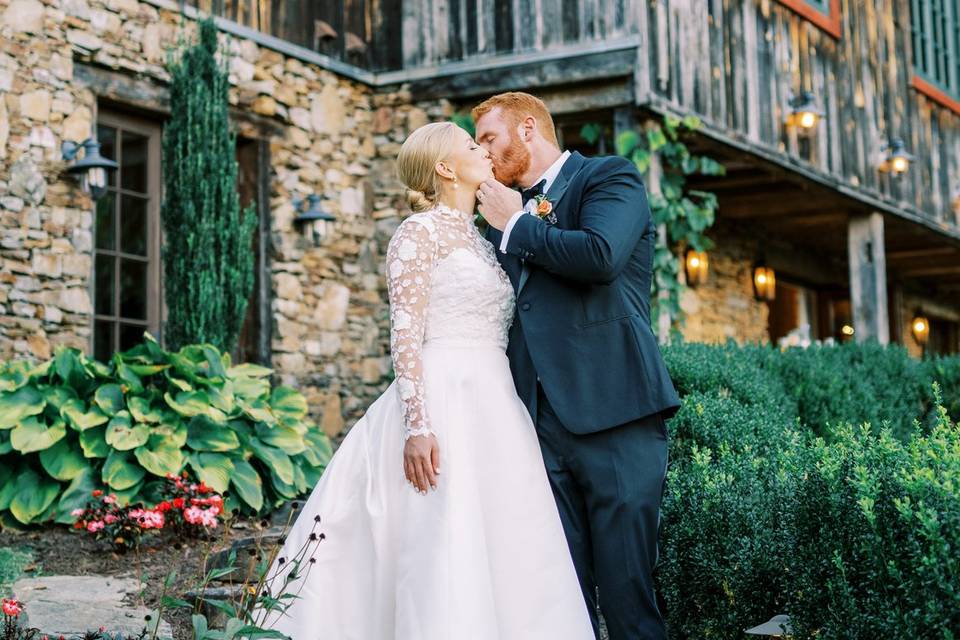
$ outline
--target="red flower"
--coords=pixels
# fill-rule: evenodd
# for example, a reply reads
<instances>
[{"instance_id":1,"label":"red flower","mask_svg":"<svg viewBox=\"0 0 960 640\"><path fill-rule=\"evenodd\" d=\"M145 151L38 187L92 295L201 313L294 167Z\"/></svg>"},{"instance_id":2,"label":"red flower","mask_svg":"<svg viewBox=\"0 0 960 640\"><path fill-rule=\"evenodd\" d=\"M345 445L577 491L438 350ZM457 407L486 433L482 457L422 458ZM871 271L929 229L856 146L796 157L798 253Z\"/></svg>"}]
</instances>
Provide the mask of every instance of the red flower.
<instances>
[{"instance_id":1,"label":"red flower","mask_svg":"<svg viewBox=\"0 0 960 640\"><path fill-rule=\"evenodd\" d=\"M93 497L100 497L103 493L103 491L98 489L99 490L94 490L92 493Z\"/></svg>"},{"instance_id":2,"label":"red flower","mask_svg":"<svg viewBox=\"0 0 960 640\"><path fill-rule=\"evenodd\" d=\"M184 502L185 504L184 498L180 497L178 497L173 500L173 507L177 509L182 509L184 506Z\"/></svg>"},{"instance_id":3,"label":"red flower","mask_svg":"<svg viewBox=\"0 0 960 640\"><path fill-rule=\"evenodd\" d=\"M22 603L14 599L8 599L4 598L2 601L2 610L5 615L15 617L21 613L22 609Z\"/></svg>"},{"instance_id":4,"label":"red flower","mask_svg":"<svg viewBox=\"0 0 960 640\"><path fill-rule=\"evenodd\" d=\"M172 508L172 504L168 501L163 501L156 505L154 509L161 512L167 512Z\"/></svg>"},{"instance_id":5,"label":"red flower","mask_svg":"<svg viewBox=\"0 0 960 640\"><path fill-rule=\"evenodd\" d=\"M199 493L203 494L212 492L213 490L202 481L201 481L198 487L198 489Z\"/></svg>"}]
</instances>

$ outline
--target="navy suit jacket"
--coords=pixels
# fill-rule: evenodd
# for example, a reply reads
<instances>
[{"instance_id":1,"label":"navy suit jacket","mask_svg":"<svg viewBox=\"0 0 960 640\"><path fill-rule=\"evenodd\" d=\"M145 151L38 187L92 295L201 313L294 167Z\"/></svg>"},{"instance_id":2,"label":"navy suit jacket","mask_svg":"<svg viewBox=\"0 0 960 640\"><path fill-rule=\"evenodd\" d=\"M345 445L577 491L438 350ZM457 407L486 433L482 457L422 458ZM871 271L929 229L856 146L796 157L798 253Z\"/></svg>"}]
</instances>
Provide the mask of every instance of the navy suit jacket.
<instances>
[{"instance_id":1,"label":"navy suit jacket","mask_svg":"<svg viewBox=\"0 0 960 640\"><path fill-rule=\"evenodd\" d=\"M680 404L650 325L650 293L656 233L641 176L632 163L618 156L587 158L575 151L566 161L546 195L558 220L552 225L534 215L521 215L511 232L505 254L499 248L503 233L491 227L486 233L518 296L507 354L518 393L536 422L537 378L562 425L575 434L593 433L661 412L666 419L674 414Z\"/></svg>"}]
</instances>

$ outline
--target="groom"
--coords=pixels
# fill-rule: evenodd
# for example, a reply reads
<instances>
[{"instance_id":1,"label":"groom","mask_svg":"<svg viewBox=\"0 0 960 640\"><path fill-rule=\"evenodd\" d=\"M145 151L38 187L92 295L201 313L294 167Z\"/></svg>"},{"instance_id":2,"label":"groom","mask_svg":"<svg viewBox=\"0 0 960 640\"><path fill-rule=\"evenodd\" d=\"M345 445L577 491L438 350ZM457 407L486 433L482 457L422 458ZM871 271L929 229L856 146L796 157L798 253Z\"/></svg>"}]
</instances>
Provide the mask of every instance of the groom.
<instances>
[{"instance_id":1,"label":"groom","mask_svg":"<svg viewBox=\"0 0 960 640\"><path fill-rule=\"evenodd\" d=\"M667 636L656 601L652 573L658 557L657 541L661 499L667 467L667 433L664 420L674 414L680 404L650 327L649 298L656 233L640 174L628 160L618 157L589 158L559 149L552 118L541 100L523 92L496 95L472 109L478 143L491 154L496 178L482 184L477 194L481 213L490 225L487 235L516 291L517 308L509 339L508 356L517 391L534 419L547 470L581 585L597 634L596 593L612 640L661 640Z\"/></svg>"}]
</instances>

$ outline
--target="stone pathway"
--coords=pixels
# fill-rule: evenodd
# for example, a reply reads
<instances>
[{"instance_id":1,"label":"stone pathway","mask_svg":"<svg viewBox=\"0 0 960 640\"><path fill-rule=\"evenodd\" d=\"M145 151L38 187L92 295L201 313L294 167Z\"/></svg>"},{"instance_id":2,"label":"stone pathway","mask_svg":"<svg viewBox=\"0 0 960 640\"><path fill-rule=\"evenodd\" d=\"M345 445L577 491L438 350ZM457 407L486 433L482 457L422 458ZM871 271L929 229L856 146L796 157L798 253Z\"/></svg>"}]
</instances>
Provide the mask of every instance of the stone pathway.
<instances>
[{"instance_id":1,"label":"stone pathway","mask_svg":"<svg viewBox=\"0 0 960 640\"><path fill-rule=\"evenodd\" d=\"M28 626L39 628L42 634L55 638L62 634L68 638L90 630L95 631L102 626L111 634L121 632L125 635L137 636L146 624L145 616L151 613L149 609L123 603L128 596L135 596L140 587L137 579L96 576L45 576L34 578L21 578L13 585L13 593L26 604L25 612L28 617ZM157 638L170 639L174 636L169 624L162 620Z\"/></svg>"}]
</instances>

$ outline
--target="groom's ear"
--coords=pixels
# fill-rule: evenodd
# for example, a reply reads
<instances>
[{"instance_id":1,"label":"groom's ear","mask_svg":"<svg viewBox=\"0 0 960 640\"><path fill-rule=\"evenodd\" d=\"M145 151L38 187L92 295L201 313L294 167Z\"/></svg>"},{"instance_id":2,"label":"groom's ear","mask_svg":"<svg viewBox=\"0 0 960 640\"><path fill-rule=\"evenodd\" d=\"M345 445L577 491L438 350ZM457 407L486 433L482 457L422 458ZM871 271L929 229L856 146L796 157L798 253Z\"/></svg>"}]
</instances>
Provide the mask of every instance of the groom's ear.
<instances>
[{"instance_id":1,"label":"groom's ear","mask_svg":"<svg viewBox=\"0 0 960 640\"><path fill-rule=\"evenodd\" d=\"M535 117L530 114L518 123L518 135L522 141L529 142L537 128L537 121Z\"/></svg>"}]
</instances>

